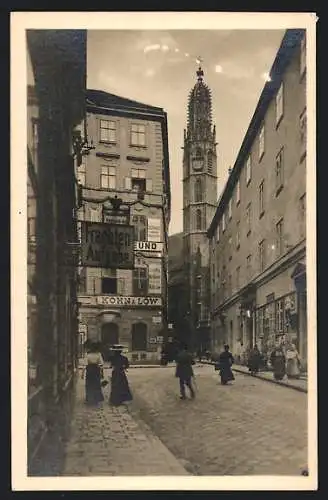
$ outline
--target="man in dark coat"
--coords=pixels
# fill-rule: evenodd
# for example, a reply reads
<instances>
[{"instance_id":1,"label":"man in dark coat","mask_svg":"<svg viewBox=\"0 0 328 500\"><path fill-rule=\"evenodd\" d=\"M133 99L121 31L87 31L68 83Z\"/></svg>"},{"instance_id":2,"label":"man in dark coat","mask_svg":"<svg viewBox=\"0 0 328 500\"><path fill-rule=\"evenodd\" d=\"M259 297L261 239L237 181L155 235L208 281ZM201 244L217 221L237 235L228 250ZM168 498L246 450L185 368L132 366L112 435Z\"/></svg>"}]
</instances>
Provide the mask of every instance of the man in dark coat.
<instances>
[{"instance_id":1,"label":"man in dark coat","mask_svg":"<svg viewBox=\"0 0 328 500\"><path fill-rule=\"evenodd\" d=\"M176 358L176 372L175 377L179 378L180 388L180 399L186 399L185 385L187 386L190 392L191 398L195 398L195 392L192 386L192 380L191 380L194 375L192 365L196 364L195 363L192 356L188 351L187 346L183 344Z\"/></svg>"}]
</instances>

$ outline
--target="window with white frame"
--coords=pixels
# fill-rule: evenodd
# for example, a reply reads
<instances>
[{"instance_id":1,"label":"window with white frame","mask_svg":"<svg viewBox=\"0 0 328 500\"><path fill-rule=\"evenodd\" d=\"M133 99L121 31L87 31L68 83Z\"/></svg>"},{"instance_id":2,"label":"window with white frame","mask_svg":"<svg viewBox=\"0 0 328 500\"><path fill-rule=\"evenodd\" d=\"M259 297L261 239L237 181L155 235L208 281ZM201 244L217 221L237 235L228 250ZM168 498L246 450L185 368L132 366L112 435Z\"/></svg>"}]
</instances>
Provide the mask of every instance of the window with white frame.
<instances>
[{"instance_id":1,"label":"window with white frame","mask_svg":"<svg viewBox=\"0 0 328 500\"><path fill-rule=\"evenodd\" d=\"M306 234L306 194L304 194L300 197L299 202L299 210L300 228L300 238L304 238Z\"/></svg>"},{"instance_id":2,"label":"window with white frame","mask_svg":"<svg viewBox=\"0 0 328 500\"><path fill-rule=\"evenodd\" d=\"M134 146L146 146L146 126L142 124L131 124L130 144Z\"/></svg>"},{"instance_id":3,"label":"window with white frame","mask_svg":"<svg viewBox=\"0 0 328 500\"><path fill-rule=\"evenodd\" d=\"M264 181L263 179L259 186L259 217L262 217L264 213L265 208L264 207Z\"/></svg>"},{"instance_id":4,"label":"window with white frame","mask_svg":"<svg viewBox=\"0 0 328 500\"><path fill-rule=\"evenodd\" d=\"M236 246L237 250L239 249L240 245L240 222L238 219L236 226Z\"/></svg>"},{"instance_id":5,"label":"window with white frame","mask_svg":"<svg viewBox=\"0 0 328 500\"><path fill-rule=\"evenodd\" d=\"M281 148L281 149L276 157L276 195L278 195L283 187L284 175L284 148Z\"/></svg>"},{"instance_id":6,"label":"window with white frame","mask_svg":"<svg viewBox=\"0 0 328 500\"><path fill-rule=\"evenodd\" d=\"M80 166L77 169L77 181L80 185L85 186L86 184L86 166L85 162L82 162Z\"/></svg>"},{"instance_id":7,"label":"window with white frame","mask_svg":"<svg viewBox=\"0 0 328 500\"><path fill-rule=\"evenodd\" d=\"M147 241L147 217L143 215L133 215L132 218L132 223L134 226L135 241Z\"/></svg>"},{"instance_id":8,"label":"window with white frame","mask_svg":"<svg viewBox=\"0 0 328 500\"><path fill-rule=\"evenodd\" d=\"M236 289L239 290L240 286L240 267L239 265L236 269Z\"/></svg>"},{"instance_id":9,"label":"window with white frame","mask_svg":"<svg viewBox=\"0 0 328 500\"><path fill-rule=\"evenodd\" d=\"M301 42L300 53L300 76L302 77L305 72L306 68L306 37L305 34Z\"/></svg>"},{"instance_id":10,"label":"window with white frame","mask_svg":"<svg viewBox=\"0 0 328 500\"><path fill-rule=\"evenodd\" d=\"M251 277L251 270L252 262L252 258L251 254L247 256L246 261L246 265L247 279L248 281Z\"/></svg>"},{"instance_id":11,"label":"window with white frame","mask_svg":"<svg viewBox=\"0 0 328 500\"><path fill-rule=\"evenodd\" d=\"M225 213L223 213L222 218L222 232L224 232L226 228L226 220Z\"/></svg>"},{"instance_id":12,"label":"window with white frame","mask_svg":"<svg viewBox=\"0 0 328 500\"><path fill-rule=\"evenodd\" d=\"M228 213L229 221L232 217L232 198L230 198L228 206Z\"/></svg>"},{"instance_id":13,"label":"window with white frame","mask_svg":"<svg viewBox=\"0 0 328 500\"><path fill-rule=\"evenodd\" d=\"M236 204L238 205L240 202L240 182L238 179L236 187Z\"/></svg>"},{"instance_id":14,"label":"window with white frame","mask_svg":"<svg viewBox=\"0 0 328 500\"><path fill-rule=\"evenodd\" d=\"M299 126L300 132L301 152L302 156L306 151L307 131L307 120L306 109L305 107L300 116Z\"/></svg>"},{"instance_id":15,"label":"window with white frame","mask_svg":"<svg viewBox=\"0 0 328 500\"><path fill-rule=\"evenodd\" d=\"M262 125L259 135L259 159L261 159L265 151L265 132L264 125Z\"/></svg>"},{"instance_id":16,"label":"window with white frame","mask_svg":"<svg viewBox=\"0 0 328 500\"><path fill-rule=\"evenodd\" d=\"M133 295L147 295L148 291L148 268L146 267L138 267L133 270Z\"/></svg>"},{"instance_id":17,"label":"window with white frame","mask_svg":"<svg viewBox=\"0 0 328 500\"><path fill-rule=\"evenodd\" d=\"M276 96L275 103L276 101L276 124L277 126L280 122L283 116L283 104L284 98L283 96L284 92L284 86L282 81L281 84L277 93Z\"/></svg>"},{"instance_id":18,"label":"window with white frame","mask_svg":"<svg viewBox=\"0 0 328 500\"><path fill-rule=\"evenodd\" d=\"M283 219L282 217L276 225L276 245L277 255L280 256L283 252Z\"/></svg>"},{"instance_id":19,"label":"window with white frame","mask_svg":"<svg viewBox=\"0 0 328 500\"><path fill-rule=\"evenodd\" d=\"M108 189L115 189L116 187L116 168L117 167L113 166L102 165L101 168L101 175L100 184L101 188Z\"/></svg>"},{"instance_id":20,"label":"window with white frame","mask_svg":"<svg viewBox=\"0 0 328 500\"><path fill-rule=\"evenodd\" d=\"M249 156L246 163L246 184L248 185L250 183L251 179L251 156Z\"/></svg>"},{"instance_id":21,"label":"window with white frame","mask_svg":"<svg viewBox=\"0 0 328 500\"><path fill-rule=\"evenodd\" d=\"M112 120L102 120L101 118L100 123L100 142L112 143L116 143L116 122Z\"/></svg>"},{"instance_id":22,"label":"window with white frame","mask_svg":"<svg viewBox=\"0 0 328 500\"><path fill-rule=\"evenodd\" d=\"M141 192L139 191L145 192L146 190L146 171L141 169L133 169L135 168L131 169L131 187L133 191L134 191Z\"/></svg>"},{"instance_id":23,"label":"window with white frame","mask_svg":"<svg viewBox=\"0 0 328 500\"><path fill-rule=\"evenodd\" d=\"M251 204L250 202L246 208L246 220L247 236L250 234L251 230L251 220L252 216L251 211Z\"/></svg>"},{"instance_id":24,"label":"window with white frame","mask_svg":"<svg viewBox=\"0 0 328 500\"><path fill-rule=\"evenodd\" d=\"M258 249L259 251L259 264L260 272L262 272L265 268L266 263L265 260L265 240L261 240L263 241L260 241Z\"/></svg>"}]
</instances>

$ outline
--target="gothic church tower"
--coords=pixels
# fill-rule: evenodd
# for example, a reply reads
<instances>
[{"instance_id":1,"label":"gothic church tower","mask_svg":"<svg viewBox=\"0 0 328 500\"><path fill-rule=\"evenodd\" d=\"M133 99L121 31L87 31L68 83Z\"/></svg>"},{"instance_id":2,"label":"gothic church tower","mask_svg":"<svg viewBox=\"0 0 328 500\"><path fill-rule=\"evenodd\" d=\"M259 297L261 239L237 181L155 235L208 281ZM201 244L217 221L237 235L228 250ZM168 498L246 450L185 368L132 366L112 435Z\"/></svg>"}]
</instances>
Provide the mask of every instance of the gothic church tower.
<instances>
[{"instance_id":1,"label":"gothic church tower","mask_svg":"<svg viewBox=\"0 0 328 500\"><path fill-rule=\"evenodd\" d=\"M207 295L209 284L208 280L209 270L209 247L206 232L213 218L217 203L217 175L216 130L212 123L212 102L210 89L204 82L204 72L200 66L197 73L197 81L189 95L187 129L184 130L183 165L183 226L185 269L187 281L186 285L188 298L186 305L193 342L198 347L206 347L207 327L209 323L209 299Z\"/></svg>"}]
</instances>

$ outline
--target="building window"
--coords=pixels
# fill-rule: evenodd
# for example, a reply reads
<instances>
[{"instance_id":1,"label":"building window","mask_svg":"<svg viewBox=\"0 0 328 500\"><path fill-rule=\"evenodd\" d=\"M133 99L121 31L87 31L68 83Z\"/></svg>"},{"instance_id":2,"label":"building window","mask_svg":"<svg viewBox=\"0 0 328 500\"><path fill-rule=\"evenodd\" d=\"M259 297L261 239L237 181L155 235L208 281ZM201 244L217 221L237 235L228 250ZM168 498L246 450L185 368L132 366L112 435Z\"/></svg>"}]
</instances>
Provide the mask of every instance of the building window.
<instances>
[{"instance_id":1,"label":"building window","mask_svg":"<svg viewBox=\"0 0 328 500\"><path fill-rule=\"evenodd\" d=\"M240 202L240 182L238 179L236 187L236 204L238 205Z\"/></svg>"},{"instance_id":2,"label":"building window","mask_svg":"<svg viewBox=\"0 0 328 500\"><path fill-rule=\"evenodd\" d=\"M143 215L133 215L132 218L132 223L134 226L135 241L147 241L147 217Z\"/></svg>"},{"instance_id":3,"label":"building window","mask_svg":"<svg viewBox=\"0 0 328 500\"><path fill-rule=\"evenodd\" d=\"M34 165L36 171L38 166L37 163L37 157L39 140L38 126L39 128L38 120L34 118L33 120L32 118L32 135L31 154Z\"/></svg>"},{"instance_id":4,"label":"building window","mask_svg":"<svg viewBox=\"0 0 328 500\"><path fill-rule=\"evenodd\" d=\"M249 156L246 163L246 183L248 186L251 180L251 156Z\"/></svg>"},{"instance_id":5,"label":"building window","mask_svg":"<svg viewBox=\"0 0 328 500\"><path fill-rule=\"evenodd\" d=\"M305 72L306 68L306 36L304 36L301 42L300 55L300 76L302 77Z\"/></svg>"},{"instance_id":6,"label":"building window","mask_svg":"<svg viewBox=\"0 0 328 500\"><path fill-rule=\"evenodd\" d=\"M264 125L263 125L260 131L259 138L259 159L260 161L263 156L265 151L265 132Z\"/></svg>"},{"instance_id":7,"label":"building window","mask_svg":"<svg viewBox=\"0 0 328 500\"><path fill-rule=\"evenodd\" d=\"M264 337L265 327L265 307L260 307L256 312L256 333L258 338L262 338Z\"/></svg>"},{"instance_id":8,"label":"building window","mask_svg":"<svg viewBox=\"0 0 328 500\"><path fill-rule=\"evenodd\" d=\"M35 242L36 240L36 218L28 218L27 234L29 243L30 242Z\"/></svg>"},{"instance_id":9,"label":"building window","mask_svg":"<svg viewBox=\"0 0 328 500\"><path fill-rule=\"evenodd\" d=\"M133 270L133 295L147 295L148 291L148 269L145 267L138 267Z\"/></svg>"},{"instance_id":10,"label":"building window","mask_svg":"<svg viewBox=\"0 0 328 500\"><path fill-rule=\"evenodd\" d=\"M266 263L265 260L265 240L261 240L259 244L259 262L260 272L262 272L265 268Z\"/></svg>"},{"instance_id":11,"label":"building window","mask_svg":"<svg viewBox=\"0 0 328 500\"><path fill-rule=\"evenodd\" d=\"M278 91L276 95L276 100L275 98L276 104L276 126L278 126L283 116L283 102L284 96L283 98L284 92L283 82L282 82Z\"/></svg>"},{"instance_id":12,"label":"building window","mask_svg":"<svg viewBox=\"0 0 328 500\"><path fill-rule=\"evenodd\" d=\"M218 224L216 232L216 241L219 242L220 240L220 224Z\"/></svg>"},{"instance_id":13,"label":"building window","mask_svg":"<svg viewBox=\"0 0 328 500\"><path fill-rule=\"evenodd\" d=\"M250 280L251 276L251 255L248 255L246 261L246 268L247 276L247 280Z\"/></svg>"},{"instance_id":14,"label":"building window","mask_svg":"<svg viewBox=\"0 0 328 500\"><path fill-rule=\"evenodd\" d=\"M136 146L145 146L146 144L146 129L145 125L136 124L132 124L131 127L131 145Z\"/></svg>"},{"instance_id":15,"label":"building window","mask_svg":"<svg viewBox=\"0 0 328 500\"><path fill-rule=\"evenodd\" d=\"M196 230L202 230L202 211L199 209L197 209L196 212Z\"/></svg>"},{"instance_id":16,"label":"building window","mask_svg":"<svg viewBox=\"0 0 328 500\"><path fill-rule=\"evenodd\" d=\"M197 179L196 177L194 189L195 191L195 202L201 202L202 200L203 195L202 180L198 177Z\"/></svg>"},{"instance_id":17,"label":"building window","mask_svg":"<svg viewBox=\"0 0 328 500\"><path fill-rule=\"evenodd\" d=\"M132 351L146 351L147 349L147 326L145 323L139 322L141 323L136 323L132 325L132 335L131 333L132 341Z\"/></svg>"},{"instance_id":18,"label":"building window","mask_svg":"<svg viewBox=\"0 0 328 500\"><path fill-rule=\"evenodd\" d=\"M208 172L212 174L213 170L213 155L212 151L208 151L207 156L207 160Z\"/></svg>"},{"instance_id":19,"label":"building window","mask_svg":"<svg viewBox=\"0 0 328 500\"><path fill-rule=\"evenodd\" d=\"M146 172L145 170L137 169L131 169L131 188L133 191L140 192L145 192L146 190Z\"/></svg>"},{"instance_id":20,"label":"building window","mask_svg":"<svg viewBox=\"0 0 328 500\"><path fill-rule=\"evenodd\" d=\"M276 249L277 247L277 255L280 256L283 252L283 219L279 219L281 220L276 224L276 238L277 244Z\"/></svg>"},{"instance_id":21,"label":"building window","mask_svg":"<svg viewBox=\"0 0 328 500\"><path fill-rule=\"evenodd\" d=\"M306 194L305 194L300 197L299 204L300 224L300 236L302 239L305 238L306 234Z\"/></svg>"},{"instance_id":22,"label":"building window","mask_svg":"<svg viewBox=\"0 0 328 500\"><path fill-rule=\"evenodd\" d=\"M115 189L116 187L116 168L112 166L101 166L101 173L100 184L101 188L108 189Z\"/></svg>"},{"instance_id":23,"label":"building window","mask_svg":"<svg viewBox=\"0 0 328 500\"><path fill-rule=\"evenodd\" d=\"M306 147L307 147L306 143L307 139L307 122L306 107L301 114L300 117L300 122L299 126L300 130L301 153L301 161L304 157L306 152Z\"/></svg>"},{"instance_id":24,"label":"building window","mask_svg":"<svg viewBox=\"0 0 328 500\"><path fill-rule=\"evenodd\" d=\"M86 184L86 164L83 162L77 169L77 181L80 185L85 186Z\"/></svg>"},{"instance_id":25,"label":"building window","mask_svg":"<svg viewBox=\"0 0 328 500\"><path fill-rule=\"evenodd\" d=\"M284 299L279 299L281 300L277 300L275 304L276 310L276 332L279 333L283 333L284 331Z\"/></svg>"},{"instance_id":26,"label":"building window","mask_svg":"<svg viewBox=\"0 0 328 500\"><path fill-rule=\"evenodd\" d=\"M231 295L232 293L232 276L230 273L228 276L228 295Z\"/></svg>"},{"instance_id":27,"label":"building window","mask_svg":"<svg viewBox=\"0 0 328 500\"><path fill-rule=\"evenodd\" d=\"M226 228L226 220L225 213L223 213L222 218L222 232L225 232Z\"/></svg>"},{"instance_id":28,"label":"building window","mask_svg":"<svg viewBox=\"0 0 328 500\"><path fill-rule=\"evenodd\" d=\"M239 265L236 269L236 289L239 290L240 286L240 267Z\"/></svg>"},{"instance_id":29,"label":"building window","mask_svg":"<svg viewBox=\"0 0 328 500\"><path fill-rule=\"evenodd\" d=\"M246 208L246 221L247 235L248 237L251 232L251 204L250 202Z\"/></svg>"},{"instance_id":30,"label":"building window","mask_svg":"<svg viewBox=\"0 0 328 500\"><path fill-rule=\"evenodd\" d=\"M229 200L228 209L228 213L229 221L232 217L232 199Z\"/></svg>"},{"instance_id":31,"label":"building window","mask_svg":"<svg viewBox=\"0 0 328 500\"><path fill-rule=\"evenodd\" d=\"M229 260L232 260L232 237L229 237L228 244L229 242Z\"/></svg>"},{"instance_id":32,"label":"building window","mask_svg":"<svg viewBox=\"0 0 328 500\"><path fill-rule=\"evenodd\" d=\"M263 215L264 213L264 180L260 183L259 190L259 215L260 219Z\"/></svg>"},{"instance_id":33,"label":"building window","mask_svg":"<svg viewBox=\"0 0 328 500\"><path fill-rule=\"evenodd\" d=\"M100 120L100 142L112 143L116 143L116 123L115 121L105 120Z\"/></svg>"},{"instance_id":34,"label":"building window","mask_svg":"<svg viewBox=\"0 0 328 500\"><path fill-rule=\"evenodd\" d=\"M284 171L283 173L284 167L284 149L282 148L279 152L276 158L276 196L278 196L281 191L283 187Z\"/></svg>"},{"instance_id":35,"label":"building window","mask_svg":"<svg viewBox=\"0 0 328 500\"><path fill-rule=\"evenodd\" d=\"M117 278L115 277L105 277L101 279L101 290L103 294L116 294L117 292Z\"/></svg>"},{"instance_id":36,"label":"building window","mask_svg":"<svg viewBox=\"0 0 328 500\"><path fill-rule=\"evenodd\" d=\"M240 247L240 221L237 221L236 228L236 245L237 251Z\"/></svg>"}]
</instances>

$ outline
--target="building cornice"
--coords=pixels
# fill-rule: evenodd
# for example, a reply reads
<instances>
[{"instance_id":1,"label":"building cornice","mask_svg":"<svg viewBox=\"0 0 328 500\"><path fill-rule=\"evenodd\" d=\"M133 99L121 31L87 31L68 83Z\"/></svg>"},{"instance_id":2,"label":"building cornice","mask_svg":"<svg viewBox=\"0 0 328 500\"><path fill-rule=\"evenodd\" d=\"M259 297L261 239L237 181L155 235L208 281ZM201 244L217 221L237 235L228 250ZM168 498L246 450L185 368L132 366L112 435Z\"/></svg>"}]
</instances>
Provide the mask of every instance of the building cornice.
<instances>
[{"instance_id":1,"label":"building cornice","mask_svg":"<svg viewBox=\"0 0 328 500\"><path fill-rule=\"evenodd\" d=\"M253 143L257 136L271 102L279 88L284 76L286 70L291 61L296 49L299 47L305 31L304 29L288 29L284 36L270 72L270 81L266 82L244 138L233 168L220 198L217 209L209 228L207 234L209 238L213 237L221 217L225 210L240 175L242 169L252 147Z\"/></svg>"}]
</instances>

